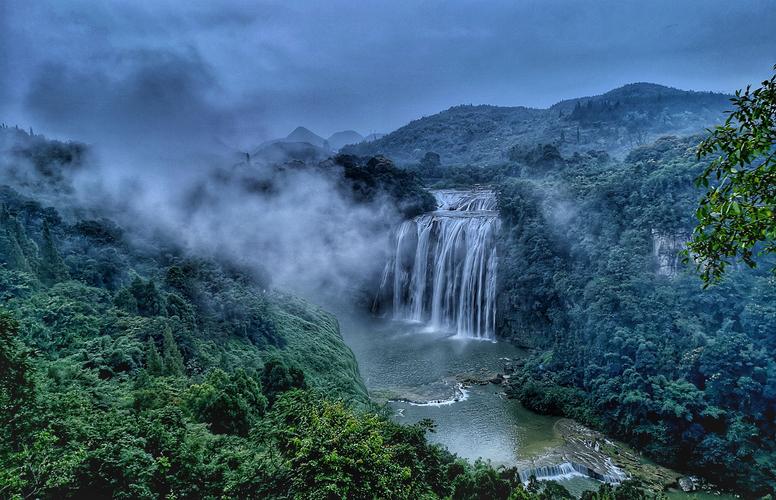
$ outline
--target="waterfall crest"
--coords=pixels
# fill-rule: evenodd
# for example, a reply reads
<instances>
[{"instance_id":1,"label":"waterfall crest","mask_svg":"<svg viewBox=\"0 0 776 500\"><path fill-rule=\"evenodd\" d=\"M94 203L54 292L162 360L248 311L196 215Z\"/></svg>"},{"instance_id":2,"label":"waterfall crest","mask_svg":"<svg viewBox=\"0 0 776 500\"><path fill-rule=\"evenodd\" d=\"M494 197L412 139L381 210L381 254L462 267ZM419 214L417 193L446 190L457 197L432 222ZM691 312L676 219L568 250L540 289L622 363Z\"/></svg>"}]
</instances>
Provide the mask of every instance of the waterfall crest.
<instances>
[{"instance_id":1,"label":"waterfall crest","mask_svg":"<svg viewBox=\"0 0 776 500\"><path fill-rule=\"evenodd\" d=\"M384 270L377 303L386 302L390 297L393 318L426 323L435 330L451 331L461 337L495 339L495 299L497 260L495 244L495 234L498 224L495 195L491 190L477 189L468 191L452 190L433 191L437 201L437 210L404 222L396 230L393 253Z\"/></svg>"}]
</instances>

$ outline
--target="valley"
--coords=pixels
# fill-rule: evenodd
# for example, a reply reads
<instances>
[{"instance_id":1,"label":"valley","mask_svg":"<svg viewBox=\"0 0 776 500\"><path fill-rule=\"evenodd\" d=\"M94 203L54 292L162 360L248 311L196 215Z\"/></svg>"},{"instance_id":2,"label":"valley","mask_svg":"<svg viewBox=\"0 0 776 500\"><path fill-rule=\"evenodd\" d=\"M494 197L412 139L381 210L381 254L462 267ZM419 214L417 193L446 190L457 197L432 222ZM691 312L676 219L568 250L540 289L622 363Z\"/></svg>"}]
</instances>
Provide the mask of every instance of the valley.
<instances>
[{"instance_id":1,"label":"valley","mask_svg":"<svg viewBox=\"0 0 776 500\"><path fill-rule=\"evenodd\" d=\"M0 289L4 298L0 332L4 337L3 408L25 419L6 418L6 428L16 439L2 450L1 491L67 498L88 491L213 497L220 490L238 497L320 496L470 498L600 498L611 493L630 498L728 498L766 494L772 487L776 304L768 254L755 269L732 268L723 281L707 291L681 253L692 232L699 191L691 184L705 166L695 153L698 128L719 118L719 96L641 84L539 110L463 106L414 122L386 136L333 150L308 130L296 129L288 139L264 144L231 165L218 165L188 186L183 201L147 218L156 207L84 203L77 184L84 169L91 173L85 144L55 141L15 128L0 128L6 186L0 190ZM51 456L66 473L55 482L39 482ZM638 141L626 132L634 115L645 119ZM113 464L117 439L133 451ZM482 132L461 135L463 123L480 123ZM168 232L184 220L191 232ZM381 476L381 483L350 479Z\"/></svg>"}]
</instances>

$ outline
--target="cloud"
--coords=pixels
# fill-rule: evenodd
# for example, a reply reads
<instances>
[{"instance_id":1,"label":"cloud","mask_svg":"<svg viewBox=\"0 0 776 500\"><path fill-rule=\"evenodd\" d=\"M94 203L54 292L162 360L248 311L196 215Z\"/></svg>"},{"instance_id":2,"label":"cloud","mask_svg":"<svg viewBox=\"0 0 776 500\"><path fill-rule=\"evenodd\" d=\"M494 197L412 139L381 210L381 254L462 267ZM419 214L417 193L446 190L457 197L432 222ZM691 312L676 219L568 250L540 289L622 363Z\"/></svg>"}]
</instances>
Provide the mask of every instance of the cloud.
<instances>
[{"instance_id":1,"label":"cloud","mask_svg":"<svg viewBox=\"0 0 776 500\"><path fill-rule=\"evenodd\" d=\"M342 182L342 173L339 167L297 166L256 170L240 167L236 170L216 172L194 187L186 198L187 203L179 205L169 221L170 226L189 247L197 248L267 270L276 285L314 296L325 294L332 296L350 291L379 273L385 260L390 227L398 221L398 215L393 205L385 199L363 204L353 202ZM254 189L258 185L265 189Z\"/></svg>"},{"instance_id":2,"label":"cloud","mask_svg":"<svg viewBox=\"0 0 776 500\"><path fill-rule=\"evenodd\" d=\"M206 63L193 51L183 54L164 51L138 50L117 54L110 72L98 67L88 71L58 63L48 63L41 66L31 80L25 100L30 116L37 122L41 122L58 131L67 131L72 137L87 138L100 150L113 157L130 153L135 162L133 169L143 171L143 165L157 169L159 161L167 161L167 167L173 169L186 168L181 163L194 161L197 155L207 155L230 150L221 138L232 138L238 135L238 112L213 97L218 88L217 82Z\"/></svg>"},{"instance_id":3,"label":"cloud","mask_svg":"<svg viewBox=\"0 0 776 500\"><path fill-rule=\"evenodd\" d=\"M150 57L148 69L158 71L165 58L179 60L197 78L208 75L197 92L205 91L210 104L216 103L233 127L222 134L237 142L249 136L258 140L285 133L301 123L324 135L344 129L388 131L416 118L461 103L545 106L561 99L599 93L631 81L653 81L683 88L730 91L768 75L776 46L776 10L768 0L674 2L666 0L644 3L607 0L595 3L557 0L483 3L471 1L322 2L236 1L182 5L178 2L142 0L134 2L26 2L11 0L3 2L5 23L0 47L10 68L0 86L10 116L43 130L51 125L40 111L46 96L39 93L23 97L44 67L66 66L68 74L107 76L107 84L115 83L115 74Z\"/></svg>"}]
</instances>

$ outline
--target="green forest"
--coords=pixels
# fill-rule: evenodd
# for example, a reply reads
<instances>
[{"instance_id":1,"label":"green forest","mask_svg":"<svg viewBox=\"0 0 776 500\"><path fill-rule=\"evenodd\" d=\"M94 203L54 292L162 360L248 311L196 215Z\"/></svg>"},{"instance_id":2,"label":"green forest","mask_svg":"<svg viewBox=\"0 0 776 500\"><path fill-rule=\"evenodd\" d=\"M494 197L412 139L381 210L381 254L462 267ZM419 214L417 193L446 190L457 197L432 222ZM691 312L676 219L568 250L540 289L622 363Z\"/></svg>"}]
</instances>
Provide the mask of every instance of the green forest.
<instances>
[{"instance_id":1,"label":"green forest","mask_svg":"<svg viewBox=\"0 0 776 500\"><path fill-rule=\"evenodd\" d=\"M542 1L405 0L382 2L326 1L0 0L0 500L776 500L776 0Z\"/></svg>"},{"instance_id":2,"label":"green forest","mask_svg":"<svg viewBox=\"0 0 776 500\"><path fill-rule=\"evenodd\" d=\"M510 394L538 413L568 416L625 440L658 462L714 479L718 484L756 496L776 489L776 296L772 257L761 257L755 270L741 264L732 266L721 281L706 289L692 262L681 255L682 242L689 240L696 224L695 213L702 191L692 185L709 163L696 154L703 136L668 137L635 149L620 161L599 150L563 157L555 144L541 145L510 162L488 168L440 167L432 155L412 168L437 186L493 185L497 190L500 216L498 334L536 352L510 382Z\"/></svg>"},{"instance_id":3,"label":"green forest","mask_svg":"<svg viewBox=\"0 0 776 500\"><path fill-rule=\"evenodd\" d=\"M633 152L621 163L609 165L581 162L569 164L560 176L544 182L507 181L501 186L499 202L507 229L502 234L503 259L500 274L503 291L502 333L543 349L512 384L514 395L530 408L543 412L564 414L595 425L629 441L660 462L695 471L742 490L761 494L774 489L776 396L776 291L767 260L755 270L733 269L722 283L704 291L693 267L676 259L661 267L653 252L659 238L685 241L691 232L698 192L688 187L703 167L694 156L695 139L666 138Z\"/></svg>"},{"instance_id":4,"label":"green forest","mask_svg":"<svg viewBox=\"0 0 776 500\"><path fill-rule=\"evenodd\" d=\"M0 493L3 498L489 498L534 499L572 498L561 485L550 482L521 484L516 470L463 461L425 438L435 425L426 421L410 426L393 423L383 409L370 403L353 355L342 340L336 318L318 307L290 295L268 290L264 275L231 264L189 255L170 242L138 240L108 219L64 218L58 211L8 187L0 189L0 292L3 301L0 323ZM344 187L360 200L386 192L411 214L428 201L415 175L397 169L384 159L361 164L342 157ZM47 140L11 129L24 145L14 150L17 160L42 175L33 190L68 193L67 172L77 167L86 146ZM652 498L634 482L586 493L587 500Z\"/></svg>"}]
</instances>

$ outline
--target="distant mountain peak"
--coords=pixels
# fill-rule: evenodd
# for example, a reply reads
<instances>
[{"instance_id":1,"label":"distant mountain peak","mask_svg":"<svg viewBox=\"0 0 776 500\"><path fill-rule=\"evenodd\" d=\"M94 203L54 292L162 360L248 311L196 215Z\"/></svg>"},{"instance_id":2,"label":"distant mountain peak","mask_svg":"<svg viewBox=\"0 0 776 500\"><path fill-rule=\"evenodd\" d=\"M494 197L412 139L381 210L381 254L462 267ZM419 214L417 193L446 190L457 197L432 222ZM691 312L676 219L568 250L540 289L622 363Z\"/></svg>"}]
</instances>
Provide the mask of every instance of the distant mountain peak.
<instances>
[{"instance_id":1,"label":"distant mountain peak","mask_svg":"<svg viewBox=\"0 0 776 500\"><path fill-rule=\"evenodd\" d=\"M285 139L285 141L294 142L305 142L320 147L324 147L326 140L305 127L301 126L297 126Z\"/></svg>"},{"instance_id":2,"label":"distant mountain peak","mask_svg":"<svg viewBox=\"0 0 776 500\"><path fill-rule=\"evenodd\" d=\"M666 97L684 99L705 99L709 97L713 99L718 98L727 99L727 95L704 91L700 91L684 90L664 85L648 82L636 82L626 84L608 91L602 94L563 100L553 105L550 109L562 109L579 102L610 100L608 101L627 99L651 99L657 97Z\"/></svg>"},{"instance_id":3,"label":"distant mountain peak","mask_svg":"<svg viewBox=\"0 0 776 500\"><path fill-rule=\"evenodd\" d=\"M671 90L678 90L676 89L665 85L648 82L632 82L621 86L611 90L608 92L615 92L619 90L626 89L651 89L664 90L662 89Z\"/></svg>"},{"instance_id":4,"label":"distant mountain peak","mask_svg":"<svg viewBox=\"0 0 776 500\"><path fill-rule=\"evenodd\" d=\"M339 135L351 135L360 136L362 135L357 132L349 129L350 130L339 131L334 133L331 137L333 137Z\"/></svg>"},{"instance_id":5,"label":"distant mountain peak","mask_svg":"<svg viewBox=\"0 0 776 500\"><path fill-rule=\"evenodd\" d=\"M314 133L307 128L303 126L297 126L292 132L288 134L288 137L293 136L291 135L302 133Z\"/></svg>"}]
</instances>

